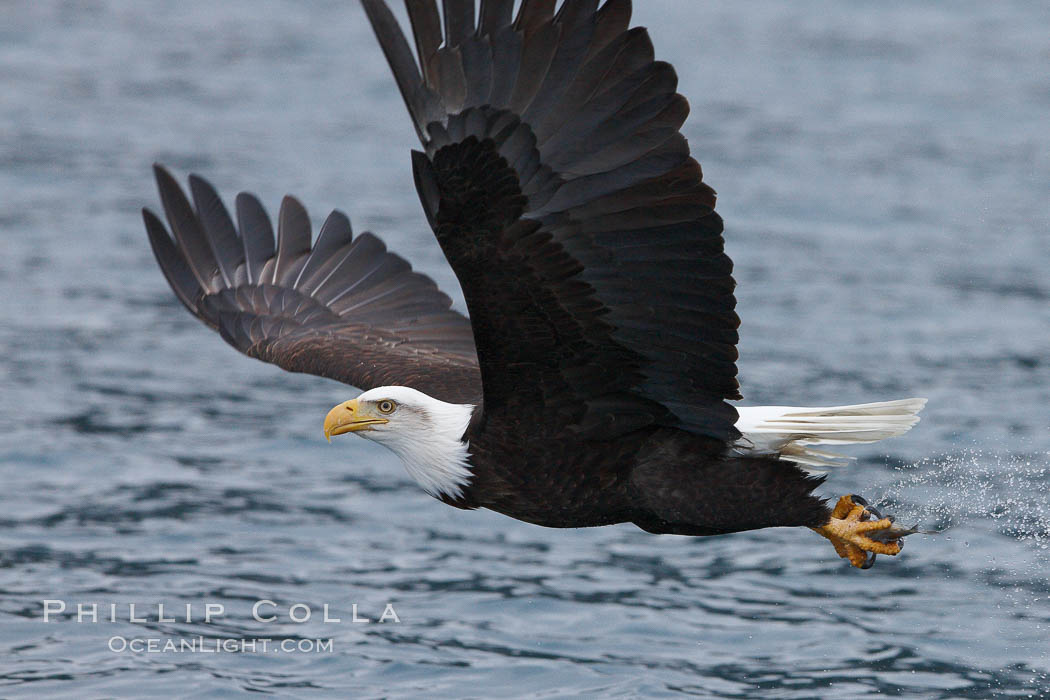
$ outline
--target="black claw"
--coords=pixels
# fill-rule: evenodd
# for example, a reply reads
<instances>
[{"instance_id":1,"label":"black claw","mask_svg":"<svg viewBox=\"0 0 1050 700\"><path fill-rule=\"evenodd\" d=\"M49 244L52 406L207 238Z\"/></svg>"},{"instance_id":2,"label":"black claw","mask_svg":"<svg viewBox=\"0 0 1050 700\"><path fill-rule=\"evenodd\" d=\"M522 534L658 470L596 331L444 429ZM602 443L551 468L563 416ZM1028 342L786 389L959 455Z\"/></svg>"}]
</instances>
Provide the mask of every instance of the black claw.
<instances>
[{"instance_id":1,"label":"black claw","mask_svg":"<svg viewBox=\"0 0 1050 700\"><path fill-rule=\"evenodd\" d=\"M855 504L862 506L875 520L880 520L884 517L878 509L871 505L870 505L868 501L862 497L851 493L850 498Z\"/></svg>"},{"instance_id":2,"label":"black claw","mask_svg":"<svg viewBox=\"0 0 1050 700\"><path fill-rule=\"evenodd\" d=\"M876 554L874 553L868 552L868 557L864 563L860 568L863 570L867 570L873 567L876 559Z\"/></svg>"}]
</instances>

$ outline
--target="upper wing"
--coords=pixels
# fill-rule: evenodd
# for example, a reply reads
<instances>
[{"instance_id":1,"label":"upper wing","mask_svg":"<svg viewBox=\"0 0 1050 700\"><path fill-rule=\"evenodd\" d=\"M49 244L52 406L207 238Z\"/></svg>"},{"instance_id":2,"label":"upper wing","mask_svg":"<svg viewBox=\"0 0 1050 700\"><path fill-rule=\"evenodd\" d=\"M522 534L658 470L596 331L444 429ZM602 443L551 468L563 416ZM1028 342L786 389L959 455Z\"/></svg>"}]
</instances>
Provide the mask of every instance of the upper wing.
<instances>
[{"instance_id":1,"label":"upper wing","mask_svg":"<svg viewBox=\"0 0 1050 700\"><path fill-rule=\"evenodd\" d=\"M405 260L387 250L381 241L369 232L353 237L349 220L337 210L328 217L311 249L311 227L306 211L296 199L286 196L279 212L276 248L270 220L256 197L242 192L237 198L237 228L212 186L196 175L189 178L195 209L172 176L159 165L154 168L167 220L175 236L173 241L162 222L148 208L142 211L155 256L176 295L193 314L218 331L229 344L246 354L294 372L304 372L339 380L365 390L384 385L407 385L448 402L480 403L480 381L469 320L450 309L451 301L429 278L413 271Z\"/></svg>"},{"instance_id":2,"label":"upper wing","mask_svg":"<svg viewBox=\"0 0 1050 700\"><path fill-rule=\"evenodd\" d=\"M736 410L724 400L739 398L735 364L738 335L731 261L723 252L722 220L713 210L715 198L679 129L689 110L670 64L654 61L652 45L644 28L629 29L630 0L565 0L555 15L555 0L525 0L512 22L513 0L482 0L480 18L476 23L473 0L443 0L444 33L435 0L407 0L419 65L384 0L362 0L426 150L413 156L416 185L433 229L463 288L474 330L487 409L522 395L547 406L578 407L569 418L590 435L616 434L651 424L668 425L723 439L736 439Z\"/></svg>"}]
</instances>

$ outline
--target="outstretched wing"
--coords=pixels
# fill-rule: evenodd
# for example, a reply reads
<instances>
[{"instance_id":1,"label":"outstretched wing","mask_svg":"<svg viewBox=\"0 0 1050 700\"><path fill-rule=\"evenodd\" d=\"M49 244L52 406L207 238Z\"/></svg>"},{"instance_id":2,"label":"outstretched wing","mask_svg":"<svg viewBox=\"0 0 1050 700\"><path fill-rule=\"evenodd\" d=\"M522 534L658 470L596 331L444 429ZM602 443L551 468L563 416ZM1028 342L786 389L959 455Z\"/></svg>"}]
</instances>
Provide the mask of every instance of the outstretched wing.
<instances>
[{"instance_id":1,"label":"outstretched wing","mask_svg":"<svg viewBox=\"0 0 1050 700\"><path fill-rule=\"evenodd\" d=\"M155 166L156 179L173 240L159 218L146 208L142 213L156 259L177 297L192 312L241 352L293 372L304 372L342 381L365 390L384 385L410 386L447 402L479 403L480 381L469 320L450 309L451 301L428 277L415 273L404 259L387 251L383 243L369 232L353 237L349 220L337 210L327 218L311 248L311 225L306 211L296 199L286 196L279 211L276 247L270 220L256 197L242 192L236 199L237 228L212 186L200 177L190 176L193 207L173 177L163 167Z\"/></svg>"},{"instance_id":2,"label":"outstretched wing","mask_svg":"<svg viewBox=\"0 0 1050 700\"><path fill-rule=\"evenodd\" d=\"M728 440L736 438L736 410L724 400L739 398L736 369L738 330L731 262L723 251L722 220L714 211L715 197L679 130L689 111L672 65L654 60L652 45L644 28L629 29L630 0L564 0L555 14L555 0L525 0L512 21L514 0L483 0L477 21L473 0L443 0L444 32L435 0L406 0L419 64L384 0L362 0L426 151L413 156L416 185L432 227L463 288L474 331L487 410L524 398L548 406L578 406L571 420L587 435L614 435L656 423Z\"/></svg>"}]
</instances>

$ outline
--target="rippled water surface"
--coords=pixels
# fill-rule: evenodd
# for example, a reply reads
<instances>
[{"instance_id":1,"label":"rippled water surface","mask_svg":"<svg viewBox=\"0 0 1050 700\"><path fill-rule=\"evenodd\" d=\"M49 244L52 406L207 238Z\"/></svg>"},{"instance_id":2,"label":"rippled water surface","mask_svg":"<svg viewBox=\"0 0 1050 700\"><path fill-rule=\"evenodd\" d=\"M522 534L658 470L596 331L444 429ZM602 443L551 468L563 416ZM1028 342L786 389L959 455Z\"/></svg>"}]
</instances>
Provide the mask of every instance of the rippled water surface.
<instances>
[{"instance_id":1,"label":"rippled water surface","mask_svg":"<svg viewBox=\"0 0 1050 700\"><path fill-rule=\"evenodd\" d=\"M408 165L414 134L357 2L153 2L14 0L0 6L0 696L214 696L254 691L280 695L545 697L667 695L798 698L1039 696L1050 692L1050 232L1050 31L1050 8L1039 2L637 2L636 19L651 28L659 57L674 62L693 110L685 131L719 197L740 285L741 381L750 403L843 403L921 395L931 397L923 422L905 438L856 450L859 464L828 479L826 496L858 491L945 535L910 540L904 554L865 573L848 568L811 532L776 530L707 539L650 536L630 526L574 531L538 529L489 512L460 513L416 489L393 456L360 439L324 444L319 426L326 411L355 390L243 359L178 305L152 259L137 210L158 204L148 167L155 160L209 177L227 198L246 188L275 208L286 191L299 195L317 220L335 206L349 212L357 230L373 229L447 289L456 287L420 212ZM332 640L332 651L283 653L116 653L112 638ZM76 623L77 603L117 604L116 622ZM277 621L255 622L250 607L261 599L276 603ZM389 602L401 622L352 623L352 614L377 620ZM45 624L44 599L67 602L67 612ZM225 615L206 624L200 619L207 603L225 605ZM310 605L309 622L290 622L288 607ZM157 621L156 603L179 612L175 622ZM130 622L127 604L137 603L147 622Z\"/></svg>"}]
</instances>

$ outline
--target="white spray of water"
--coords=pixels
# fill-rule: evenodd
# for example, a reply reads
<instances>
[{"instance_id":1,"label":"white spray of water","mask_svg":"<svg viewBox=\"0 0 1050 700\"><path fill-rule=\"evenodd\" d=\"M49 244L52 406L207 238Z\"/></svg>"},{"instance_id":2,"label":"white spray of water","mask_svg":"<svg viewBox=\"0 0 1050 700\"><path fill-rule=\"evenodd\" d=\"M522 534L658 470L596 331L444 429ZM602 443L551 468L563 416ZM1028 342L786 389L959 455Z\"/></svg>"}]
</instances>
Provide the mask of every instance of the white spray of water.
<instances>
[{"instance_id":1,"label":"white spray of water","mask_svg":"<svg viewBox=\"0 0 1050 700\"><path fill-rule=\"evenodd\" d=\"M998 643L1017 651L1017 660L1029 676L1027 682L1041 694L1050 684L1045 642L1050 622L1050 454L1005 455L973 450L923 460L911 465L898 467L899 478L884 489L875 503L879 509L895 515L900 523L942 531L932 537L945 538L944 546L925 550L939 558L940 568L924 572L921 576L940 575L967 581L967 586L985 586L983 594L973 590L983 606L974 613L998 629Z\"/></svg>"},{"instance_id":2,"label":"white spray of water","mask_svg":"<svg viewBox=\"0 0 1050 700\"><path fill-rule=\"evenodd\" d=\"M956 454L924 459L912 465L898 468L900 478L888 486L877 500L879 507L896 515L900 522L945 531L947 536L967 522L985 519L992 521L1000 534L1039 550L1050 550L1050 453L1026 456L989 454L979 450L968 450Z\"/></svg>"}]
</instances>

